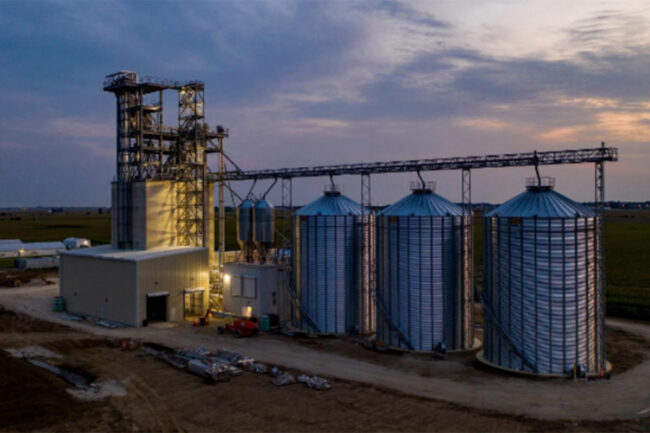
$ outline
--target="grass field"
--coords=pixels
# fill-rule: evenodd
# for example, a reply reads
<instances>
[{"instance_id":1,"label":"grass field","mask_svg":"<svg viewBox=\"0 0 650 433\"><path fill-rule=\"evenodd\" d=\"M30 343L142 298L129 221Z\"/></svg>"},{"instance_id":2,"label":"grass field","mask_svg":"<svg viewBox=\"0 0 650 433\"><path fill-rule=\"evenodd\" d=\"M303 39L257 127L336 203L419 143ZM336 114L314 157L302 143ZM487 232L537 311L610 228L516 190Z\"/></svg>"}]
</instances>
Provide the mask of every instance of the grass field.
<instances>
[{"instance_id":1,"label":"grass field","mask_svg":"<svg viewBox=\"0 0 650 433\"><path fill-rule=\"evenodd\" d=\"M17 238L24 242L61 241L68 237L80 237L90 239L93 244L103 244L110 243L110 216L106 213L100 214L96 212L75 212L53 213L54 214L20 212L0 216L0 239Z\"/></svg>"},{"instance_id":2,"label":"grass field","mask_svg":"<svg viewBox=\"0 0 650 433\"><path fill-rule=\"evenodd\" d=\"M608 314L650 320L650 211L638 210L631 211L616 210L607 212L605 230L607 297ZM59 214L41 214L24 212L0 216L0 239L9 238L19 238L25 242L42 241L60 241L67 237L80 237L89 238L94 245L110 243L110 215L93 212L67 212ZM474 227L474 244L475 280L478 285L482 287L482 225L480 216L476 216ZM226 214L226 250L237 249L235 221L234 211ZM13 266L13 259L0 259L0 268ZM278 230L282 227L282 221L277 219ZM215 237L218 243L218 232Z\"/></svg>"},{"instance_id":3,"label":"grass field","mask_svg":"<svg viewBox=\"0 0 650 433\"><path fill-rule=\"evenodd\" d=\"M607 301L608 313L615 315L650 320L650 211L610 211L607 216L605 228L605 257Z\"/></svg>"}]
</instances>

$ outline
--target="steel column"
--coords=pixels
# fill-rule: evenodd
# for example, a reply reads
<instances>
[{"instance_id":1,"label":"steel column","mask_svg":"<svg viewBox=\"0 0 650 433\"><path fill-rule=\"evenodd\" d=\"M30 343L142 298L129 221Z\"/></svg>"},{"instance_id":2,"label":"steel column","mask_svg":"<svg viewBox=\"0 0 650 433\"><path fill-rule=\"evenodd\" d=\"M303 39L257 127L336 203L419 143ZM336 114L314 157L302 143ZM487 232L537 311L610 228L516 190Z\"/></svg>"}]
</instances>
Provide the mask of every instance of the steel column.
<instances>
[{"instance_id":1,"label":"steel column","mask_svg":"<svg viewBox=\"0 0 650 433\"><path fill-rule=\"evenodd\" d=\"M361 292L363 296L363 302L364 310L362 313L363 317L363 321L359 321L364 328L373 328L372 324L373 320L374 312L371 306L376 304L376 286L375 282L376 260L376 255L374 251L374 235L372 223L373 216L371 197L371 184L370 173L361 174L361 221L362 227L361 231L362 253L362 285Z\"/></svg>"},{"instance_id":2,"label":"steel column","mask_svg":"<svg viewBox=\"0 0 650 433\"><path fill-rule=\"evenodd\" d=\"M282 248L291 248L291 242L293 230L292 229L293 224L292 221L292 178L281 178L282 207L282 219L283 223L282 236Z\"/></svg>"},{"instance_id":3,"label":"steel column","mask_svg":"<svg viewBox=\"0 0 650 433\"><path fill-rule=\"evenodd\" d=\"M595 163L595 188L596 234L597 238L596 247L596 260L598 268L597 275L598 310L598 325L597 329L599 342L598 359L599 368L603 371L606 371L605 347L606 343L605 332L605 316L606 312L605 293L605 288L604 223L605 189L605 174L604 159ZM604 155L605 149L604 141L601 145L601 150Z\"/></svg>"},{"instance_id":4,"label":"steel column","mask_svg":"<svg viewBox=\"0 0 650 433\"><path fill-rule=\"evenodd\" d=\"M463 330L467 329L470 335L462 335L462 347L471 347L473 344L473 306L474 302L473 265L473 222L471 198L471 168L462 168L462 204L463 214L461 225L461 230L463 234L462 251L462 257L463 267L462 285L463 303L461 321L463 324ZM466 296L470 297L469 303L463 302Z\"/></svg>"}]
</instances>

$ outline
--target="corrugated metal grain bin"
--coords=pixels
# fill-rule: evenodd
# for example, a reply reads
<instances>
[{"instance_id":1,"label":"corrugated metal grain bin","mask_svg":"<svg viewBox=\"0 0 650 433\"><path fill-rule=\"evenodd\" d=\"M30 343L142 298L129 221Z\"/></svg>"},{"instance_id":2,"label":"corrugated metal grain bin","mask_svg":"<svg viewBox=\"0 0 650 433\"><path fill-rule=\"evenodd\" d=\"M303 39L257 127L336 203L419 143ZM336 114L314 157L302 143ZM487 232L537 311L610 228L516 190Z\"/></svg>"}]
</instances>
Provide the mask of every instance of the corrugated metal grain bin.
<instances>
[{"instance_id":1,"label":"corrugated metal grain bin","mask_svg":"<svg viewBox=\"0 0 650 433\"><path fill-rule=\"evenodd\" d=\"M249 199L245 199L237 208L237 238L239 245L243 248L245 244L253 241L253 221L254 203Z\"/></svg>"},{"instance_id":2,"label":"corrugated metal grain bin","mask_svg":"<svg viewBox=\"0 0 650 433\"><path fill-rule=\"evenodd\" d=\"M260 260L264 263L268 250L274 246L275 226L274 209L272 205L263 198L255 204L254 211L253 238L260 255Z\"/></svg>"},{"instance_id":3,"label":"corrugated metal grain bin","mask_svg":"<svg viewBox=\"0 0 650 433\"><path fill-rule=\"evenodd\" d=\"M471 219L459 206L433 192L432 184L426 187L420 184L412 187L413 193L383 210L377 217L377 340L390 346L421 351L440 350L443 346L449 349L467 349L473 346L473 293L469 279L471 262L470 250L464 247L464 242L470 241Z\"/></svg>"},{"instance_id":4,"label":"corrugated metal grain bin","mask_svg":"<svg viewBox=\"0 0 650 433\"><path fill-rule=\"evenodd\" d=\"M294 279L297 294L302 307L302 312L298 312L294 321L297 327L308 329L304 313L315 323L321 333L339 334L366 331L364 324L371 323L363 314L370 309L363 297L370 295L370 290L363 290L360 272L360 262L364 256L362 249L363 236L361 228L361 206L334 189L326 192L323 196L300 209L296 214L295 230Z\"/></svg>"},{"instance_id":5,"label":"corrugated metal grain bin","mask_svg":"<svg viewBox=\"0 0 650 433\"><path fill-rule=\"evenodd\" d=\"M237 240L240 247L244 253L244 256L247 262L253 262L254 240L254 202L250 199L246 199L236 208L237 228Z\"/></svg>"},{"instance_id":6,"label":"corrugated metal grain bin","mask_svg":"<svg viewBox=\"0 0 650 433\"><path fill-rule=\"evenodd\" d=\"M542 181L530 179L526 191L484 215L484 247L485 273L484 306L485 328L484 357L488 362L506 368L543 374L566 374L574 368L574 364L593 374L606 366L600 337L603 331L601 301L599 297L599 277L596 242L597 218L593 211L554 191L554 179Z\"/></svg>"}]
</instances>

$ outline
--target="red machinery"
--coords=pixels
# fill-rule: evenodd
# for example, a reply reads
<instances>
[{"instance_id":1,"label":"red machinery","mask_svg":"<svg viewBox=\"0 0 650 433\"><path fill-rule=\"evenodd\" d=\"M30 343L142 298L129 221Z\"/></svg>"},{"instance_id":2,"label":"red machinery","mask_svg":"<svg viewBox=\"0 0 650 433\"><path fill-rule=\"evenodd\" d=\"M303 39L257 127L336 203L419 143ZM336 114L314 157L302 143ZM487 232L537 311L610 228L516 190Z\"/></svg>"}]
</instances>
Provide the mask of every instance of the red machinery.
<instances>
[{"instance_id":1,"label":"red machinery","mask_svg":"<svg viewBox=\"0 0 650 433\"><path fill-rule=\"evenodd\" d=\"M207 310L204 316L199 318L199 320L193 322L193 326L206 326L209 324L209 320L212 315L211 309L207 309Z\"/></svg>"},{"instance_id":2,"label":"red machinery","mask_svg":"<svg viewBox=\"0 0 650 433\"><path fill-rule=\"evenodd\" d=\"M226 327L218 327L217 331L220 335L226 332L232 332L235 338L239 338L244 337L248 337L259 334L258 324L256 320L238 319L233 322L224 326Z\"/></svg>"}]
</instances>

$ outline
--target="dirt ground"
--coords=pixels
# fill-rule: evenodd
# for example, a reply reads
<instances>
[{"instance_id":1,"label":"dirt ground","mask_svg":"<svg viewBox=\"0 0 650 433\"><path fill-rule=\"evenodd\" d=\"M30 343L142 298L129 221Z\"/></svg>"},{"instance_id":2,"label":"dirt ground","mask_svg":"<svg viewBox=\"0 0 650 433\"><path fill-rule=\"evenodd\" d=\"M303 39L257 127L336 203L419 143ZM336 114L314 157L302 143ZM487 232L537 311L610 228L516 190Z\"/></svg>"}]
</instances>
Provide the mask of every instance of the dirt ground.
<instances>
[{"instance_id":1,"label":"dirt ground","mask_svg":"<svg viewBox=\"0 0 650 433\"><path fill-rule=\"evenodd\" d=\"M49 279L58 277L58 269L53 269L0 269L0 289L13 287L27 284L35 280Z\"/></svg>"},{"instance_id":2,"label":"dirt ground","mask_svg":"<svg viewBox=\"0 0 650 433\"><path fill-rule=\"evenodd\" d=\"M333 380L331 390L318 392L297 384L280 388L272 385L269 376L247 373L228 382L215 385L149 357L142 357L138 351L130 352L108 347L105 339L11 312L0 313L0 348L20 347L26 344L37 344L63 355L61 363L98 380L114 379L121 383L129 393L124 397L113 397L97 402L78 401L65 391L71 386L61 379L22 360L8 357L4 351L0 351L0 369L3 379L0 383L0 431L46 430L69 431L334 431L429 431L650 431L650 422L647 418L637 421L613 422L549 422L465 408L457 405L408 396L351 382ZM628 346L615 349L621 352L634 351L635 339L620 335L615 340L624 340ZM364 348L348 344L353 352L374 354ZM316 340L325 347L334 340ZM395 354L394 359L406 359Z\"/></svg>"}]
</instances>

